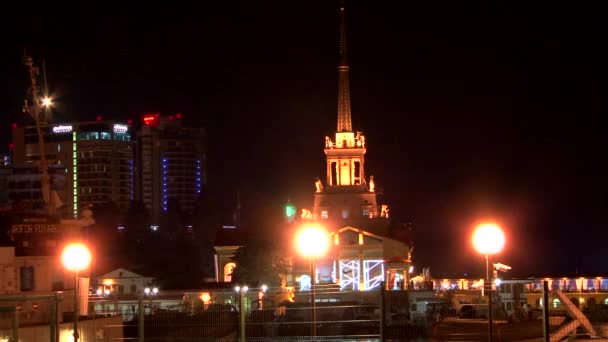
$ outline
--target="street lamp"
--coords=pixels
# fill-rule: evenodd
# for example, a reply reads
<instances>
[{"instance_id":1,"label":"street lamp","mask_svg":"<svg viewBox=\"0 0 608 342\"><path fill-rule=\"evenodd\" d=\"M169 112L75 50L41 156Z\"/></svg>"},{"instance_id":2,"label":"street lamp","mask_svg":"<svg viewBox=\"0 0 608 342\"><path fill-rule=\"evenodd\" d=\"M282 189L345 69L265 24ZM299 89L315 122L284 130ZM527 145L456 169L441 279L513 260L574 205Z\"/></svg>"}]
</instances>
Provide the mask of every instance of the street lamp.
<instances>
[{"instance_id":1,"label":"street lamp","mask_svg":"<svg viewBox=\"0 0 608 342\"><path fill-rule=\"evenodd\" d=\"M311 285L312 318L312 336L316 337L316 277L315 258L319 258L325 254L329 246L329 240L327 232L322 227L311 225L309 226L305 226L296 234L296 243L298 250L303 257L309 258L310 271L312 280Z\"/></svg>"},{"instance_id":2,"label":"street lamp","mask_svg":"<svg viewBox=\"0 0 608 342\"><path fill-rule=\"evenodd\" d=\"M248 290L248 286L244 286L242 287L237 285L234 289L239 295L239 328L240 336L239 341L244 342L246 337L245 328L246 328L245 311L245 295Z\"/></svg>"},{"instance_id":3,"label":"street lamp","mask_svg":"<svg viewBox=\"0 0 608 342\"><path fill-rule=\"evenodd\" d=\"M488 293L488 327L489 341L493 342L492 301L492 297L491 276L494 272L490 269L489 256L501 252L505 244L505 236L503 231L497 224L491 223L485 223L478 226L473 233L472 240L473 246L478 253L485 255L486 267L486 278L484 284L488 284L486 290Z\"/></svg>"},{"instance_id":4,"label":"street lamp","mask_svg":"<svg viewBox=\"0 0 608 342\"><path fill-rule=\"evenodd\" d=\"M92 256L90 251L87 246L81 243L73 243L68 245L64 248L61 256L61 260L64 266L67 270L76 272L75 273L74 306L73 331L74 342L78 342L79 335L78 330L78 325L79 303L78 299L79 285L79 278L78 276L79 272L88 268L91 262Z\"/></svg>"}]
</instances>

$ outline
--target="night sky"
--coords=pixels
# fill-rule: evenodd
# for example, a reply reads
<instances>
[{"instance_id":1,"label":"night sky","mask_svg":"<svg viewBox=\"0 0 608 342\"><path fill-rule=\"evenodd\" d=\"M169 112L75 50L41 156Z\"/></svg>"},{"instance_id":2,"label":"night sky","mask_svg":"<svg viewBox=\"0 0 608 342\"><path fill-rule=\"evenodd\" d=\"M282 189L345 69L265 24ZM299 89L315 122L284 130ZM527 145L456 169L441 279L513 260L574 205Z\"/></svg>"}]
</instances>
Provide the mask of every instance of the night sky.
<instances>
[{"instance_id":1,"label":"night sky","mask_svg":"<svg viewBox=\"0 0 608 342\"><path fill-rule=\"evenodd\" d=\"M430 266L432 275L480 274L483 260L470 248L470 231L475 222L489 217L498 220L507 232L507 247L497 260L512 266L514 274L581 273L608 272L605 247L608 240L605 132L607 128L608 101L606 40L608 32L601 4L586 3L486 1L478 2L347 1L347 10L353 128L365 132L368 146L366 171L384 191L381 201L389 204L395 220L414 224L415 266ZM24 47L38 60L45 58L49 85L56 99L56 120L93 120L97 115L117 119L139 119L145 112L183 113L186 123L206 127L209 137L209 192L225 207L234 203L238 188L244 209L244 221L261 222L279 214L288 197L299 206L311 207L315 176L325 178L324 136L334 134L336 124L338 7L337 1L228 1L187 4L172 2L131 4L106 2L66 7L50 2L41 7L4 9L0 15L2 42L0 53L0 152L8 152L11 122L18 121L28 79L21 61Z\"/></svg>"}]
</instances>

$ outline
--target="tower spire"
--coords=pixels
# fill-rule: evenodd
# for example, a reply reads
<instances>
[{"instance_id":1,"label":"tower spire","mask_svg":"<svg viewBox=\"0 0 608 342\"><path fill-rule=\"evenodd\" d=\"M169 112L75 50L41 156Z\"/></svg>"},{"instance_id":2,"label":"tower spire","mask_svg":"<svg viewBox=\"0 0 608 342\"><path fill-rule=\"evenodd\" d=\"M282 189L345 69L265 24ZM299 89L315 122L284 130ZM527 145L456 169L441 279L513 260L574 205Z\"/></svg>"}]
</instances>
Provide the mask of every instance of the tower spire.
<instances>
[{"instance_id":1,"label":"tower spire","mask_svg":"<svg viewBox=\"0 0 608 342\"><path fill-rule=\"evenodd\" d=\"M347 58L347 45L345 19L345 11L344 0L340 0L340 41L339 50L340 56L338 68L338 111L337 132L352 132L351 109L350 103L349 80L348 74L349 72L349 68Z\"/></svg>"}]
</instances>

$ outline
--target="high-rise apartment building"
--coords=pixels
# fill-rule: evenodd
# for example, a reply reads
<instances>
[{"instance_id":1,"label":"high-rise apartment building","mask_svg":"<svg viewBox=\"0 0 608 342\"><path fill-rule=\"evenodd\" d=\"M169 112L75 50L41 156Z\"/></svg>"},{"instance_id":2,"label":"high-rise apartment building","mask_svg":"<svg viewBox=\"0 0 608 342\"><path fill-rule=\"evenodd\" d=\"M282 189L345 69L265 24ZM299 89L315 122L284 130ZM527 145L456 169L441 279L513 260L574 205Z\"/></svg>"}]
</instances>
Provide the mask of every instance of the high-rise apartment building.
<instances>
[{"instance_id":1,"label":"high-rise apartment building","mask_svg":"<svg viewBox=\"0 0 608 342\"><path fill-rule=\"evenodd\" d=\"M144 124L137 135L137 145L138 185L137 198L142 201L148 209L154 221L158 222L160 215L167 210L170 204L176 204L183 213L191 213L195 208L206 180L205 170L206 166L205 130L201 128L193 128L182 125L182 118L181 114L165 116L155 114L143 117Z\"/></svg>"},{"instance_id":2,"label":"high-rise apartment building","mask_svg":"<svg viewBox=\"0 0 608 342\"><path fill-rule=\"evenodd\" d=\"M85 206L113 202L123 211L127 209L130 200L134 198L133 180L134 176L133 154L130 129L130 125L110 120L67 123L42 126L44 137L44 150L50 169L64 168L63 184L56 184L57 180L50 179L54 187L60 186L59 196L51 196L53 206L58 208L62 217L76 217ZM13 167L29 165L35 166L39 165L41 151L36 126L14 126L12 131L13 143Z\"/></svg>"}]
</instances>

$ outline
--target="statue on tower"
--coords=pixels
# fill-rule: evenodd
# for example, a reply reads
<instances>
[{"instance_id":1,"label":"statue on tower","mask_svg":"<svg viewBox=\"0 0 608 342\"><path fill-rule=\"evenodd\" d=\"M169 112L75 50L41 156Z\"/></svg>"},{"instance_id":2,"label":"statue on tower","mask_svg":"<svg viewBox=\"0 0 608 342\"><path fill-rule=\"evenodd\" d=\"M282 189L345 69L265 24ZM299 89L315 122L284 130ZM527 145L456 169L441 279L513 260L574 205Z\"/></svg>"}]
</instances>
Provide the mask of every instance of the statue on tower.
<instances>
[{"instance_id":1,"label":"statue on tower","mask_svg":"<svg viewBox=\"0 0 608 342\"><path fill-rule=\"evenodd\" d=\"M372 192L376 191L375 190L375 184L374 177L372 174L370 177L369 187L369 191Z\"/></svg>"},{"instance_id":2,"label":"statue on tower","mask_svg":"<svg viewBox=\"0 0 608 342\"><path fill-rule=\"evenodd\" d=\"M384 204L382 204L381 207L381 212L380 217L387 218L388 220L389 216L389 210L388 205Z\"/></svg>"},{"instance_id":3,"label":"statue on tower","mask_svg":"<svg viewBox=\"0 0 608 342\"><path fill-rule=\"evenodd\" d=\"M313 219L313 216L311 211L307 209L302 209L302 211L301 218L305 220L309 220Z\"/></svg>"},{"instance_id":4,"label":"statue on tower","mask_svg":"<svg viewBox=\"0 0 608 342\"><path fill-rule=\"evenodd\" d=\"M322 192L323 190L323 185L320 179L317 177L315 180L316 192Z\"/></svg>"}]
</instances>

